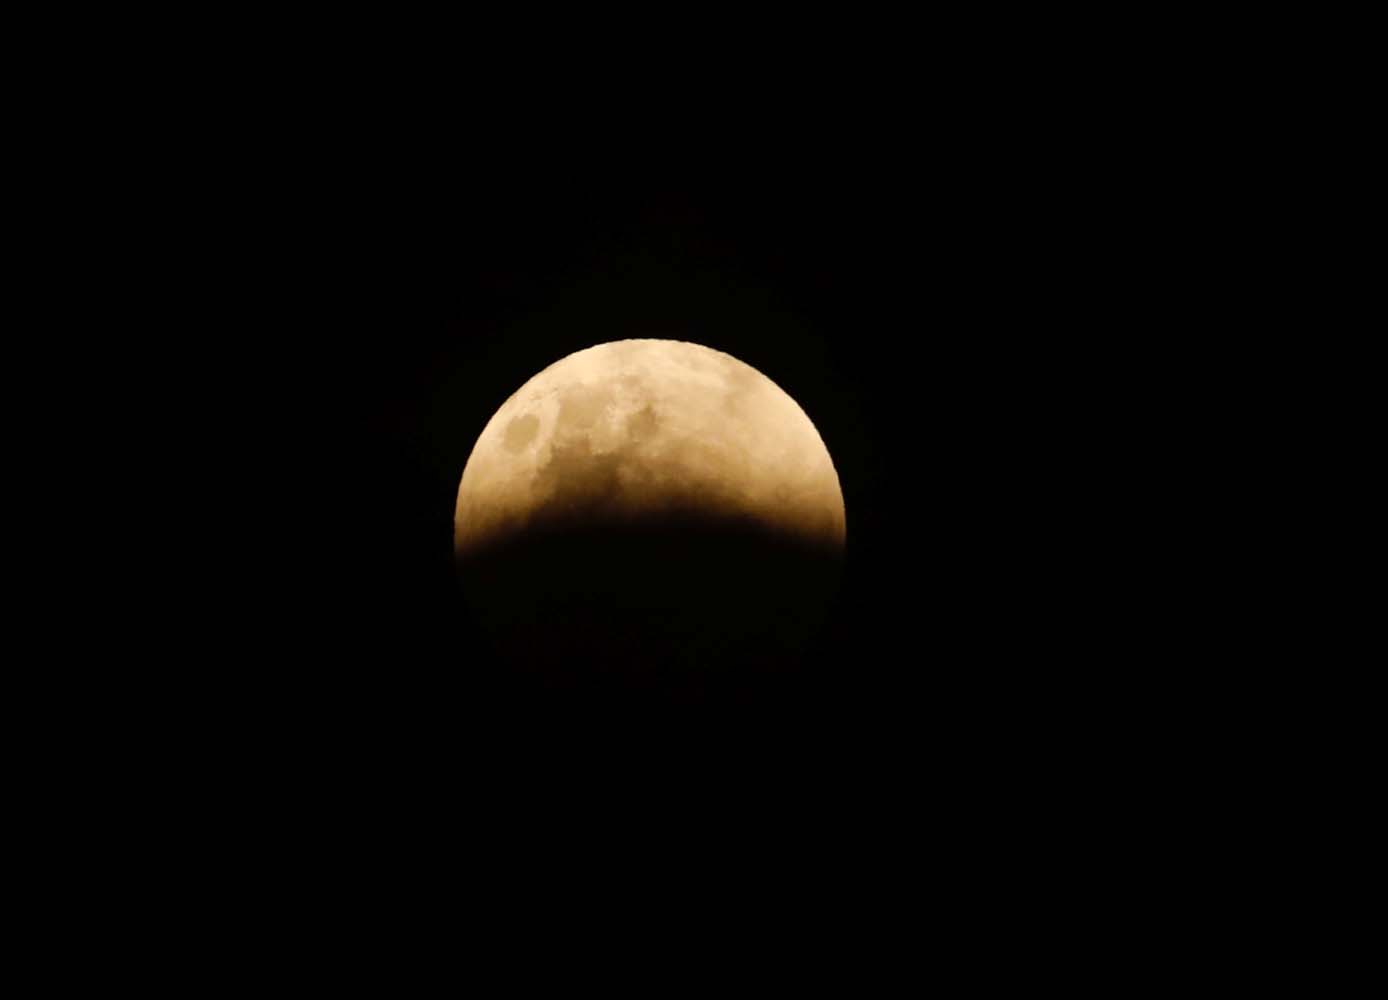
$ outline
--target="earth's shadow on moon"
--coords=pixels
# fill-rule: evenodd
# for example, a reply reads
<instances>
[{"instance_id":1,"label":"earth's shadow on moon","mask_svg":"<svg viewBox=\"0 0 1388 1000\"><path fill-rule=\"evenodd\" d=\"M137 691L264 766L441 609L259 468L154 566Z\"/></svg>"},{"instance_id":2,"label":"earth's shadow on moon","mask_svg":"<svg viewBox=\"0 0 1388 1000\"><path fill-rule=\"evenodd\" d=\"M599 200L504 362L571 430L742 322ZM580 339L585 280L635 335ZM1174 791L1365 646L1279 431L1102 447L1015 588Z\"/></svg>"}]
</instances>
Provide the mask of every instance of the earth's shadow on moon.
<instances>
[{"instance_id":1,"label":"earth's shadow on moon","mask_svg":"<svg viewBox=\"0 0 1388 1000\"><path fill-rule=\"evenodd\" d=\"M539 702L614 706L755 705L778 699L796 685L832 610L842 579L842 550L813 544L755 520L689 509L644 517L549 519L507 539L458 557L456 565L460 597L512 689Z\"/></svg>"}]
</instances>

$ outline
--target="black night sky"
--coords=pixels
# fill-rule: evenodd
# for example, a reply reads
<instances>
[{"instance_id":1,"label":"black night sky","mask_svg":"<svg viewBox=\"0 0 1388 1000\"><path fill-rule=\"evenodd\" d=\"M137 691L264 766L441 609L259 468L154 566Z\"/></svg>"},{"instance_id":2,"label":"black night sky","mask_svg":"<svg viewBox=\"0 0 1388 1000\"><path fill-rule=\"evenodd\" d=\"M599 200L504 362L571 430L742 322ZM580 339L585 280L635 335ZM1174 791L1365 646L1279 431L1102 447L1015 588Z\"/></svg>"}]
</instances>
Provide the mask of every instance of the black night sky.
<instances>
[{"instance_id":1,"label":"black night sky","mask_svg":"<svg viewBox=\"0 0 1388 1000\"><path fill-rule=\"evenodd\" d=\"M1186 857L1255 869L1209 818L1239 794L1259 747L1234 729L1262 666L1231 628L1217 643L1199 634L1236 589L1229 541L1195 536L1248 533L1233 498L1211 516L1212 491L1259 415L1232 397L1212 346L1231 328L1250 344L1263 338L1238 301L1203 304L1241 254L1226 203L1245 200L1257 239L1283 225L1274 196L1244 191L1243 163L1211 181L1218 134L1238 132L1262 79L1229 63L1225 97L1213 103L1160 30L1206 38L1202 24L1116 26L1086 13L915 10L898 23L826 13L784 11L758 35L747 14L675 9L624 21L571 9L616 55L537 9L503 31L484 4L439 31L365 11L136 25L151 53L74 28L106 60L88 80L56 44L18 103L44 130L15 148L59 184L14 190L49 245L97 266L44 300L35 335L62 355L59 384L16 425L80 424L53 460L81 473L83 560L67 568L61 596L99 606L58 623L29 654L60 691L54 724L21 749L67 748L72 718L99 718L77 768L20 817L67 856L36 867L44 891L30 923L79 967L173 974L209 940L223 951L196 971L223 978L260 953L302 958L314 981L379 961L390 993L433 964L450 987L512 983L536 967L579 978L552 943L601 936L586 957L624 968L655 937L690 951L663 974L679 981L730 941L848 996L877 985L974 986L992 973L1044 984L1141 939L1155 950L1130 972L1166 967L1164 949L1218 952L1235 918L1192 881ZM511 393L566 354L627 337L692 341L732 355L771 379L802 407L829 448L846 504L847 544L837 588L807 647L707 682L653 687L626 673L570 685L521 670L491 649L454 573L453 520L460 478L478 434ZM671 562L648 579L755 623L759 601L803 583L738 559L742 540L668 538L654 535ZM550 655L582 630L510 603ZM1238 418L1212 438L1193 397L1213 387ZM1167 103L1175 85L1190 86L1209 136ZM589 547L573 574L622 575ZM1238 752L1211 770L1200 728ZM36 96L51 87L71 91L71 108L51 114ZM87 640L91 655L60 663L68 632ZM1279 303L1271 269L1248 287ZM1124 920L1133 909L1156 915L1153 934ZM168 564L149 553L152 537L173 539ZM85 948L88 923L118 959ZM105 409L78 411L92 381ZM69 300L100 314L69 322ZM1177 922L1148 901L1177 900ZM48 800L79 805L71 823Z\"/></svg>"},{"instance_id":2,"label":"black night sky","mask_svg":"<svg viewBox=\"0 0 1388 1000\"><path fill-rule=\"evenodd\" d=\"M535 814L610 789L721 788L750 806L768 789L896 829L928 801L989 810L1003 791L1035 804L1052 766L1086 754L1096 729L1121 728L1133 712L1133 685L1115 687L1107 668L1124 594L1105 591L1107 553L1095 558L1092 533L1123 488L1102 475L1115 444L1095 431L1091 376L1104 353L1124 264L1104 232L1123 199L1100 212L1085 174L1058 161L1070 140L943 103L919 114L906 99L828 114L819 105L749 109L738 121L689 119L687 109L644 107L613 135L574 115L449 123L381 107L285 127L278 160L248 165L218 211L243 253L226 341L251 362L237 418L254 437L245 505L267 523L235 585L255 626L227 634L237 711L255 722L267 762L283 755L344 796L357 784L439 832L465 820L452 790L463 786L488 816L503 802ZM711 703L540 695L507 679L458 604L450 538L458 481L477 434L506 397L546 365L577 349L630 336L690 340L730 353L773 379L808 412L831 452L845 495L849 546L839 600L802 668L747 698Z\"/></svg>"}]
</instances>

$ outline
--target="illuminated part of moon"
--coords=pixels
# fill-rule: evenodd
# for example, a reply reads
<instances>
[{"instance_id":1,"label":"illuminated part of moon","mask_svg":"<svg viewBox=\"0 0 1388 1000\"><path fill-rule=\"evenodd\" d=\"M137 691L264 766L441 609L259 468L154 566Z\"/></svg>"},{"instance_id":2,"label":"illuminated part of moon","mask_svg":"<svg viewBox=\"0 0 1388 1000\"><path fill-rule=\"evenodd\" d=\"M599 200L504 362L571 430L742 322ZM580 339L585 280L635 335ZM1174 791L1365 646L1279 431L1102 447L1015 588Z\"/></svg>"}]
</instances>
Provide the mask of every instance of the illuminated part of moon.
<instances>
[{"instance_id":1,"label":"illuminated part of moon","mask_svg":"<svg viewBox=\"0 0 1388 1000\"><path fill-rule=\"evenodd\" d=\"M455 513L455 552L461 556L552 522L625 523L677 512L736 519L828 549L841 550L845 537L845 511L839 481L826 446L808 416L780 387L752 367L722 352L688 342L646 339L604 343L564 357L529 380L500 407L479 436L462 475Z\"/></svg>"}]
</instances>

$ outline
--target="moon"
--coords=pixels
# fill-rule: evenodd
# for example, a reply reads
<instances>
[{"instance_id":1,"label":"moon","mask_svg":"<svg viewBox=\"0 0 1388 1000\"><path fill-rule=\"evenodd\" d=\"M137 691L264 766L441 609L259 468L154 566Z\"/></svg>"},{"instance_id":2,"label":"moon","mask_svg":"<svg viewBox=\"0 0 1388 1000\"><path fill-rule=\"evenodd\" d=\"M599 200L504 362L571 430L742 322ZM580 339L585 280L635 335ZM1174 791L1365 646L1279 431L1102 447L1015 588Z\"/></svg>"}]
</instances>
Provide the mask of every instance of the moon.
<instances>
[{"instance_id":1,"label":"moon","mask_svg":"<svg viewBox=\"0 0 1388 1000\"><path fill-rule=\"evenodd\" d=\"M455 507L454 548L465 598L496 651L551 683L623 691L748 690L747 685L801 661L833 598L847 538L844 500L831 456L811 420L789 395L763 374L728 354L689 342L647 339L604 343L564 357L529 379L500 406L477 438L462 475Z\"/></svg>"},{"instance_id":2,"label":"moon","mask_svg":"<svg viewBox=\"0 0 1388 1000\"><path fill-rule=\"evenodd\" d=\"M564 357L537 374L506 400L484 428L467 461L457 496L454 530L455 552L462 556L536 528L561 523L629 523L681 513L747 521L812 544L842 549L846 533L845 510L839 480L828 450L810 419L789 395L763 374L732 356L695 343L642 338L601 344Z\"/></svg>"}]
</instances>

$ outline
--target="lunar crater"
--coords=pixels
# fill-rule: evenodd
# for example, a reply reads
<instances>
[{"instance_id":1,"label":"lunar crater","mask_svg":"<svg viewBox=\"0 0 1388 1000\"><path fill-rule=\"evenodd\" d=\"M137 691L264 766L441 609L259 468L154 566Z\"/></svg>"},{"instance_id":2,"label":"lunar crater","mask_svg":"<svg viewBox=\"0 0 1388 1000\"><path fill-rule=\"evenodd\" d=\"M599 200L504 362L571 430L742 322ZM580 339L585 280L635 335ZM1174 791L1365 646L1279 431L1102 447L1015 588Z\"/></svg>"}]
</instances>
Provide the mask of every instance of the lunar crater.
<instances>
[{"instance_id":1,"label":"lunar crater","mask_svg":"<svg viewBox=\"0 0 1388 1000\"><path fill-rule=\"evenodd\" d=\"M520 452L533 443L538 433L540 422L538 416L531 414L526 414L515 418L508 424L504 437L504 445L509 452Z\"/></svg>"}]
</instances>

